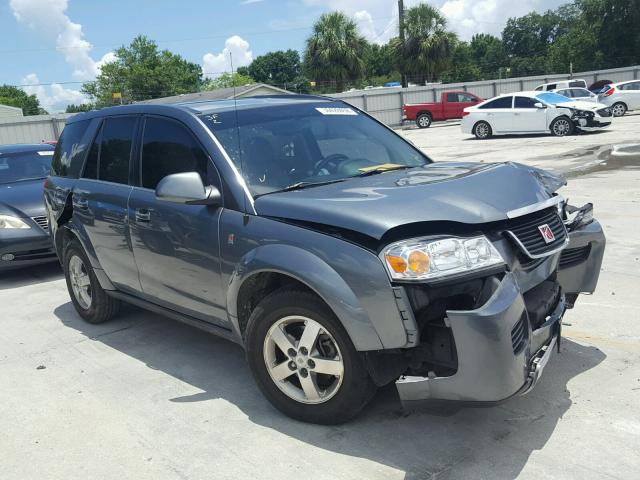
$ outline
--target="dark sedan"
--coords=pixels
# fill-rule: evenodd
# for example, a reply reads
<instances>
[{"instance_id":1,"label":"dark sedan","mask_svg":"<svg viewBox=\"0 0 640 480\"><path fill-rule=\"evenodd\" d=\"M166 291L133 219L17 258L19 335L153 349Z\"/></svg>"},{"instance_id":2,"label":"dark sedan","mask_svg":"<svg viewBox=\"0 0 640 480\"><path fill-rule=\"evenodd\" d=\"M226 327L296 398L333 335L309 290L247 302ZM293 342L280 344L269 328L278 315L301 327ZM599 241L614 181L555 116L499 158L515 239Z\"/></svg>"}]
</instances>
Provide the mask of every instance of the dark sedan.
<instances>
[{"instance_id":1,"label":"dark sedan","mask_svg":"<svg viewBox=\"0 0 640 480\"><path fill-rule=\"evenodd\" d=\"M48 232L48 223L43 200L43 183L50 170L51 159L54 152L54 145L40 144L8 145L0 146L0 270L2 270L52 261L56 258Z\"/></svg>"}]
</instances>

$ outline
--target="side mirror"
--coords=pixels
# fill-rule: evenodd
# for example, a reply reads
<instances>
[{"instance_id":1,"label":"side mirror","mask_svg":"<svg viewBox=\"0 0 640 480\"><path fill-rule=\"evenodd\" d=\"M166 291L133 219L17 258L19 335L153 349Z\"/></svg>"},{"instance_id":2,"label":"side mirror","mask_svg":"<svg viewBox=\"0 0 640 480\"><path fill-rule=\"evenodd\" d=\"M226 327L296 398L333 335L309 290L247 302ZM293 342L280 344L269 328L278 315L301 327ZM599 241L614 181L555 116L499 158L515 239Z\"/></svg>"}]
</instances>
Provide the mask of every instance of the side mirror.
<instances>
[{"instance_id":1,"label":"side mirror","mask_svg":"<svg viewBox=\"0 0 640 480\"><path fill-rule=\"evenodd\" d=\"M546 106L540 102L536 102L534 105L535 108L542 109L546 108Z\"/></svg>"},{"instance_id":2,"label":"side mirror","mask_svg":"<svg viewBox=\"0 0 640 480\"><path fill-rule=\"evenodd\" d=\"M211 186L205 187L200 176L197 172L187 172L169 175L163 178L156 187L155 194L158 200L179 204L190 205L202 205L221 206L221 192L215 187Z\"/></svg>"}]
</instances>

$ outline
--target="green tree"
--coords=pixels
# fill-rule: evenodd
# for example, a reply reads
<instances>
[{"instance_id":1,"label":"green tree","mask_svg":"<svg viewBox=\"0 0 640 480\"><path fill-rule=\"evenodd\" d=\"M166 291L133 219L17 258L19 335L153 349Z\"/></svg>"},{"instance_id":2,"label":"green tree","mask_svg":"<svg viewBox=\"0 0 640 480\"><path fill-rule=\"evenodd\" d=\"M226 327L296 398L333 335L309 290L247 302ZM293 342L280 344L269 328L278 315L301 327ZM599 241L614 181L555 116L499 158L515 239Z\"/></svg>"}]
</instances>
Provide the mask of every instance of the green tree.
<instances>
[{"instance_id":1,"label":"green tree","mask_svg":"<svg viewBox=\"0 0 640 480\"><path fill-rule=\"evenodd\" d=\"M87 103L83 104L69 104L66 108L65 113L78 113L90 111L95 109L96 107L94 104L90 103Z\"/></svg>"},{"instance_id":2,"label":"green tree","mask_svg":"<svg viewBox=\"0 0 640 480\"><path fill-rule=\"evenodd\" d=\"M212 79L208 79L203 83L202 90L205 91L213 90L223 88L238 87L253 84L255 83L254 79L238 72L237 72L232 75L231 73L224 73Z\"/></svg>"},{"instance_id":3,"label":"green tree","mask_svg":"<svg viewBox=\"0 0 640 480\"><path fill-rule=\"evenodd\" d=\"M450 69L443 73L441 78L444 83L468 82L480 79L482 72L474 60L471 47L467 42L457 42L452 60Z\"/></svg>"},{"instance_id":4,"label":"green tree","mask_svg":"<svg viewBox=\"0 0 640 480\"><path fill-rule=\"evenodd\" d=\"M249 75L257 82L273 85L283 88L293 85L301 74L301 67L300 56L298 52L292 49L285 51L280 51L270 52L254 59L247 69Z\"/></svg>"},{"instance_id":5,"label":"green tree","mask_svg":"<svg viewBox=\"0 0 640 480\"><path fill-rule=\"evenodd\" d=\"M638 0L576 0L576 4L581 11L584 24L589 26L592 33L597 39L595 50L597 57L601 59L601 67L610 68L632 65L640 63L640 5Z\"/></svg>"},{"instance_id":6,"label":"green tree","mask_svg":"<svg viewBox=\"0 0 640 480\"><path fill-rule=\"evenodd\" d=\"M35 95L29 95L23 90L14 86L8 85L0 85L0 104L10 106L21 108L25 116L44 114L48 113L40 107L39 101Z\"/></svg>"},{"instance_id":7,"label":"green tree","mask_svg":"<svg viewBox=\"0 0 640 480\"><path fill-rule=\"evenodd\" d=\"M417 83L422 84L426 81L431 82L438 80L443 72L449 69L457 43L457 38L455 34L447 30L447 21L438 9L424 3L406 10L404 23L405 31L405 39L404 43L400 38L391 39L391 45L395 61L395 65L398 70L408 75Z\"/></svg>"},{"instance_id":8,"label":"green tree","mask_svg":"<svg viewBox=\"0 0 640 480\"><path fill-rule=\"evenodd\" d=\"M167 50L160 51L156 43L144 36L140 35L133 40L129 46L123 46L115 51L115 61L103 65L100 74L95 81L86 83L82 86L82 91L92 97L98 106L114 104L113 93L121 92L124 103L199 91L202 83L202 76L201 67L197 64L189 62L182 57Z\"/></svg>"},{"instance_id":9,"label":"green tree","mask_svg":"<svg viewBox=\"0 0 640 480\"><path fill-rule=\"evenodd\" d=\"M363 59L367 46L367 42L358 32L356 24L344 14L339 12L323 14L313 27L313 32L306 42L306 48L304 56L304 64L307 75L321 86L334 86L338 92L343 91L347 83L362 78L365 72L365 64Z\"/></svg>"},{"instance_id":10,"label":"green tree","mask_svg":"<svg viewBox=\"0 0 640 480\"><path fill-rule=\"evenodd\" d=\"M500 69L509 65L509 59L507 55L502 41L498 38L492 35L491 34L477 34L473 36L469 45L471 60L479 70L479 75L478 80L485 79L493 79L498 78Z\"/></svg>"}]
</instances>

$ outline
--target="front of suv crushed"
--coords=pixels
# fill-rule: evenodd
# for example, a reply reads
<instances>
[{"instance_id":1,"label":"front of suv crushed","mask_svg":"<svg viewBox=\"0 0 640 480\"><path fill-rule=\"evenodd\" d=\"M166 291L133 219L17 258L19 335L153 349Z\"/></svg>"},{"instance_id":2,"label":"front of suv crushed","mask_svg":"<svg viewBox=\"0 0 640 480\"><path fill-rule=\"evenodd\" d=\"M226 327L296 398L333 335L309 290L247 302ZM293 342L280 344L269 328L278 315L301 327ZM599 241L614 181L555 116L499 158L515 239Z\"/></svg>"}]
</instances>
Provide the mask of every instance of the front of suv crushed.
<instances>
[{"instance_id":1,"label":"front of suv crushed","mask_svg":"<svg viewBox=\"0 0 640 480\"><path fill-rule=\"evenodd\" d=\"M606 241L601 226L592 217L591 204L579 209L568 206L559 195L550 199L509 213L508 220L482 225L481 230L503 260L500 268L490 268L435 281L398 281L391 277L397 297L408 303L405 314L412 315L418 328L415 347L404 352L408 359L408 368L396 383L400 398L404 404L431 399L477 402L499 402L518 394L525 394L534 387L560 339L562 318L567 308L571 308L579 293L592 293L596 286Z\"/></svg>"}]
</instances>

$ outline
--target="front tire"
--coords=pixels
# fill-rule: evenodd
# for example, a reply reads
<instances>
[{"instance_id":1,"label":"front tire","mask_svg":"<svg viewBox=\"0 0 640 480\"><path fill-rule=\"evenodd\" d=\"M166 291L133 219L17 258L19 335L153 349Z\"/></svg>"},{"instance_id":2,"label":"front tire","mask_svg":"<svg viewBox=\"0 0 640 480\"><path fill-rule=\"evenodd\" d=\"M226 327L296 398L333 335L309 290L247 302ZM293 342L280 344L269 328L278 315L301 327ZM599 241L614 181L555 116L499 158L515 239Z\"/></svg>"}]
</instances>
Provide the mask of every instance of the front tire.
<instances>
[{"instance_id":1,"label":"front tire","mask_svg":"<svg viewBox=\"0 0 640 480\"><path fill-rule=\"evenodd\" d=\"M624 116L627 111L627 105L621 102L616 102L611 108L612 113L614 117L620 117Z\"/></svg>"},{"instance_id":2,"label":"front tire","mask_svg":"<svg viewBox=\"0 0 640 480\"><path fill-rule=\"evenodd\" d=\"M63 265L67 287L74 306L79 315L87 322L93 324L98 324L106 322L115 316L121 306L119 301L107 295L100 285L87 256L77 241L71 241L65 250Z\"/></svg>"},{"instance_id":3,"label":"front tire","mask_svg":"<svg viewBox=\"0 0 640 480\"><path fill-rule=\"evenodd\" d=\"M432 116L428 113L421 113L416 119L416 124L418 127L422 129L431 127L432 121Z\"/></svg>"},{"instance_id":4,"label":"front tire","mask_svg":"<svg viewBox=\"0 0 640 480\"><path fill-rule=\"evenodd\" d=\"M550 130L553 135L559 137L568 136L574 134L575 130L575 125L572 120L565 116L561 116L553 120L550 126Z\"/></svg>"},{"instance_id":5,"label":"front tire","mask_svg":"<svg viewBox=\"0 0 640 480\"><path fill-rule=\"evenodd\" d=\"M488 123L484 121L480 121L474 125L473 130L474 135L477 139L482 140L492 137L492 131L491 127Z\"/></svg>"},{"instance_id":6,"label":"front tire","mask_svg":"<svg viewBox=\"0 0 640 480\"><path fill-rule=\"evenodd\" d=\"M374 395L376 388L368 374L361 356L357 352L343 327L330 309L320 298L309 292L292 289L280 289L262 300L253 311L248 322L245 339L248 362L258 386L270 402L284 414L300 421L321 424L337 424L345 422L356 416Z\"/></svg>"}]
</instances>

